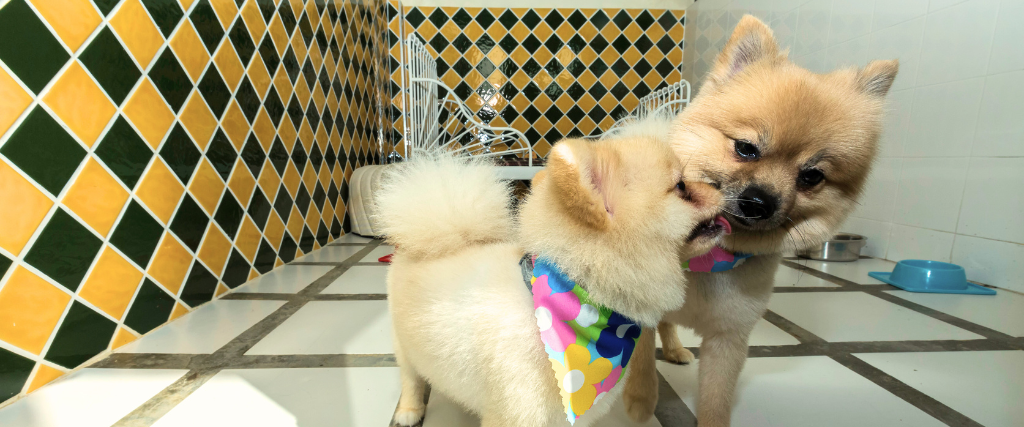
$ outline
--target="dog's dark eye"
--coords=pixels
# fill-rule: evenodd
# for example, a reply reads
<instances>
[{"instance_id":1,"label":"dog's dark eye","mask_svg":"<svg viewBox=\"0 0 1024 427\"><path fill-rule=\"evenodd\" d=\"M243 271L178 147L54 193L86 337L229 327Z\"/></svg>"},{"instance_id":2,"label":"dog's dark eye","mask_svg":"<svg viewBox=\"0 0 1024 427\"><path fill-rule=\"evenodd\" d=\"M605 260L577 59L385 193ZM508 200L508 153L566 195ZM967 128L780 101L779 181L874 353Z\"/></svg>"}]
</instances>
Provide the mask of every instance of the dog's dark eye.
<instances>
[{"instance_id":1,"label":"dog's dark eye","mask_svg":"<svg viewBox=\"0 0 1024 427\"><path fill-rule=\"evenodd\" d=\"M679 181L676 185L675 188L680 191L685 193L686 189L685 184L683 181Z\"/></svg>"},{"instance_id":2,"label":"dog's dark eye","mask_svg":"<svg viewBox=\"0 0 1024 427\"><path fill-rule=\"evenodd\" d=\"M815 186L824 180L825 176L820 170L816 169L808 169L802 171L798 174L797 181L798 185L805 188L809 188Z\"/></svg>"},{"instance_id":3,"label":"dog's dark eye","mask_svg":"<svg viewBox=\"0 0 1024 427\"><path fill-rule=\"evenodd\" d=\"M759 159L760 153L757 146L745 140L735 140L734 145L735 151L741 160L751 161Z\"/></svg>"}]
</instances>

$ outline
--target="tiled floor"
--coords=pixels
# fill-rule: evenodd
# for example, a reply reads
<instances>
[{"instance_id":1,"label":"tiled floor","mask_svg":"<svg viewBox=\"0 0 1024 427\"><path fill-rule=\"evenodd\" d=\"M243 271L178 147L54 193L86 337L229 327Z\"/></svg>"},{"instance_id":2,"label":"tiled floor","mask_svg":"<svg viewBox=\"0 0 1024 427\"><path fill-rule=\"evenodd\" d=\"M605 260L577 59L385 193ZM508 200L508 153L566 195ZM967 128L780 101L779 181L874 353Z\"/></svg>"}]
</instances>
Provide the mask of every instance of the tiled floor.
<instances>
[{"instance_id":1,"label":"tiled floor","mask_svg":"<svg viewBox=\"0 0 1024 427\"><path fill-rule=\"evenodd\" d=\"M375 261L393 249L357 236L348 236L257 279L126 346L108 358L57 381L0 410L0 426L331 426L384 427L389 425L401 389L393 353L385 281L388 266ZM829 264L788 258L782 262L769 312L752 332L750 356L737 387L734 426L1024 426L1024 350L1024 296L1000 290L996 297L907 293L869 279L866 272L891 269L892 263L874 259ZM655 418L642 425L630 422L620 402L598 426L648 427L693 425L697 394L698 361L688 367L659 362L662 396ZM477 427L480 421L438 392L429 396L425 427ZM682 328L678 333L684 345L696 351L701 338Z\"/></svg>"}]
</instances>

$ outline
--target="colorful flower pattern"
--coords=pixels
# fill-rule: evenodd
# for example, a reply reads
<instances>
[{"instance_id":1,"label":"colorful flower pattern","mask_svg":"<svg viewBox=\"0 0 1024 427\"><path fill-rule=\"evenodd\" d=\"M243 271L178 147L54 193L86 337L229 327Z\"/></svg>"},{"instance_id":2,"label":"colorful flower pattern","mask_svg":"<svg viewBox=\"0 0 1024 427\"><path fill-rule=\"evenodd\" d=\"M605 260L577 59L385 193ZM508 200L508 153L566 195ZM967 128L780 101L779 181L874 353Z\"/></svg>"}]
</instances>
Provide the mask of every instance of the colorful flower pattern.
<instances>
[{"instance_id":1,"label":"colorful flower pattern","mask_svg":"<svg viewBox=\"0 0 1024 427\"><path fill-rule=\"evenodd\" d=\"M535 312L542 340L548 353L565 408L568 421L572 424L619 381L641 333L640 326L628 318L592 302L586 290L568 278L555 266L543 258L536 258L534 262L533 276L531 280Z\"/></svg>"}]
</instances>

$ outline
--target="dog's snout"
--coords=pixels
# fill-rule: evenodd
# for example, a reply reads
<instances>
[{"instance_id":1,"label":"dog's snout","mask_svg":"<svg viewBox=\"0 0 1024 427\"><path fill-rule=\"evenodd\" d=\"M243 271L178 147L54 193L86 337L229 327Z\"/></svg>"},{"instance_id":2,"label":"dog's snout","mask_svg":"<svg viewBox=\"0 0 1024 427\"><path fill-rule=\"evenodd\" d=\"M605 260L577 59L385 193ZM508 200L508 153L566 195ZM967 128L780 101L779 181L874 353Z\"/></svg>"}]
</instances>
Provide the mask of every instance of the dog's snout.
<instances>
[{"instance_id":1,"label":"dog's snout","mask_svg":"<svg viewBox=\"0 0 1024 427\"><path fill-rule=\"evenodd\" d=\"M683 198L700 208L718 207L722 204L722 198L720 192L711 185L700 182L691 182L684 184Z\"/></svg>"},{"instance_id":2,"label":"dog's snout","mask_svg":"<svg viewBox=\"0 0 1024 427\"><path fill-rule=\"evenodd\" d=\"M744 190L738 197L738 207L743 216L750 221L757 221L770 219L776 213L779 203L778 198L772 195L760 186L751 186Z\"/></svg>"}]
</instances>

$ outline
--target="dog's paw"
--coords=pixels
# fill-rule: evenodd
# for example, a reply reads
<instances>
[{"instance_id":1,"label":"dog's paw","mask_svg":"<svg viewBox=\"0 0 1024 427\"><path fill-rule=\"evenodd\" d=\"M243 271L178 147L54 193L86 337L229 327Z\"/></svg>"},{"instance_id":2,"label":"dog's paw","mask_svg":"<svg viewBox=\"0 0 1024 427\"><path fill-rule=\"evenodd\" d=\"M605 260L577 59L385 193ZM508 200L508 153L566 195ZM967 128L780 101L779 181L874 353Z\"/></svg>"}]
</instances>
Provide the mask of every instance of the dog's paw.
<instances>
[{"instance_id":1,"label":"dog's paw","mask_svg":"<svg viewBox=\"0 0 1024 427\"><path fill-rule=\"evenodd\" d=\"M394 418L397 425L407 427L416 425L423 417L425 411L425 407L411 408L400 407L396 412Z\"/></svg>"},{"instance_id":2,"label":"dog's paw","mask_svg":"<svg viewBox=\"0 0 1024 427\"><path fill-rule=\"evenodd\" d=\"M671 363L683 365L689 364L695 360L694 354L682 346L669 349L663 349L663 356L665 360Z\"/></svg>"},{"instance_id":3,"label":"dog's paw","mask_svg":"<svg viewBox=\"0 0 1024 427\"><path fill-rule=\"evenodd\" d=\"M626 411L629 418L638 423L645 423L654 415L654 411L657 403L657 395L649 393L634 393L627 391L623 396Z\"/></svg>"}]
</instances>

